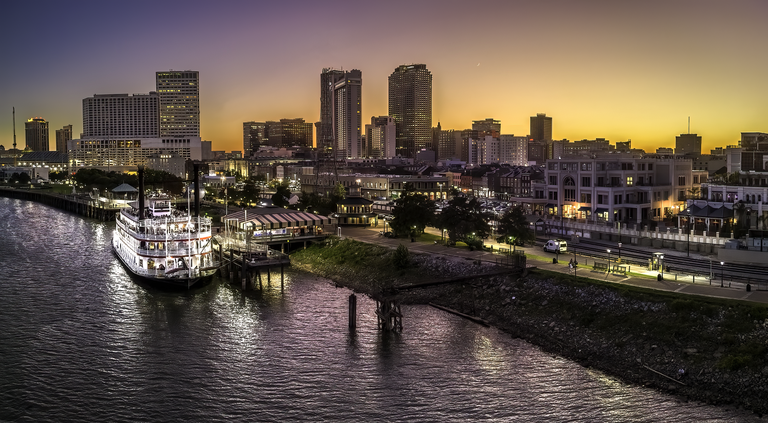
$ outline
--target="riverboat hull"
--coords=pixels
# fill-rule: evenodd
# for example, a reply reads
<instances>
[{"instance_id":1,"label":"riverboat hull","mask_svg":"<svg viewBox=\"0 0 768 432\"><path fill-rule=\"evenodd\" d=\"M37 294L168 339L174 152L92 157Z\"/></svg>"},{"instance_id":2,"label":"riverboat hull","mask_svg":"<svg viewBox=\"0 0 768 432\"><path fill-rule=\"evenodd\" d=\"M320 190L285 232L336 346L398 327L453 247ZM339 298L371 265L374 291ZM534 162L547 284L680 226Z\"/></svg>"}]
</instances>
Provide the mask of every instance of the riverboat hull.
<instances>
[{"instance_id":1,"label":"riverboat hull","mask_svg":"<svg viewBox=\"0 0 768 432\"><path fill-rule=\"evenodd\" d=\"M199 277L190 278L183 276L165 275L167 276L149 276L136 273L118 252L113 241L112 246L112 250L115 255L131 277L138 282L157 288L173 290L178 290L189 289L208 284L215 274L215 270L208 271L203 275Z\"/></svg>"}]
</instances>

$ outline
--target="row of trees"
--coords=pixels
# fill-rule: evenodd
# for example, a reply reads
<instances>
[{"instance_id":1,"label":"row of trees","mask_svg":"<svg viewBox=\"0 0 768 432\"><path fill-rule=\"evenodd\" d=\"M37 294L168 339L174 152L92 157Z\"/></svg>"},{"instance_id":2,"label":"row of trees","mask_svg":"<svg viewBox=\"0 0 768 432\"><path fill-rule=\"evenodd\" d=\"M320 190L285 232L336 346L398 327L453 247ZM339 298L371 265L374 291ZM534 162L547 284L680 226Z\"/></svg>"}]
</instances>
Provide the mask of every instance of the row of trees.
<instances>
[{"instance_id":1,"label":"row of trees","mask_svg":"<svg viewBox=\"0 0 768 432\"><path fill-rule=\"evenodd\" d=\"M410 184L406 184L402 196L396 200L392 212L394 218L390 225L394 234L398 236L419 236L427 226L436 227L447 234L449 245L461 241L473 248L482 247L482 242L493 233L489 223L495 215L483 210L480 202L477 198L454 195L439 214L435 214L435 203L425 195L416 193L415 188ZM535 235L530 228L522 207L516 206L502 216L497 225L496 238L497 242L513 245L534 241Z\"/></svg>"},{"instance_id":2,"label":"row of trees","mask_svg":"<svg viewBox=\"0 0 768 432\"><path fill-rule=\"evenodd\" d=\"M93 169L81 168L72 176L72 180L88 189L96 188L109 191L121 184L126 183L138 189L138 175L111 171L109 172L98 169ZM185 182L179 177L164 171L147 169L146 168L144 176L145 186L150 189L158 190L162 190L172 194L181 194L184 190L184 186Z\"/></svg>"}]
</instances>

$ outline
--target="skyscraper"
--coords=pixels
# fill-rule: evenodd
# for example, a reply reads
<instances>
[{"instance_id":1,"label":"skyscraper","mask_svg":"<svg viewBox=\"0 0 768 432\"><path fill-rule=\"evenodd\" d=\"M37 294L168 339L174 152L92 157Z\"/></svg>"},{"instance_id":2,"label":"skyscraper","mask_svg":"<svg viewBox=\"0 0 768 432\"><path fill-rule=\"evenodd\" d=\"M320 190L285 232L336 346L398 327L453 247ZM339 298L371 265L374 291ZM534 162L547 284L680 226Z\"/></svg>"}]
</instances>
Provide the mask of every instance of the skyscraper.
<instances>
[{"instance_id":1,"label":"skyscraper","mask_svg":"<svg viewBox=\"0 0 768 432\"><path fill-rule=\"evenodd\" d=\"M316 138L317 148L327 151L333 147L334 143L333 124L333 90L334 86L338 81L343 79L345 72L329 68L324 68L321 73L320 82L320 121L316 123Z\"/></svg>"},{"instance_id":2,"label":"skyscraper","mask_svg":"<svg viewBox=\"0 0 768 432\"><path fill-rule=\"evenodd\" d=\"M541 141L552 142L552 118L545 115L547 114L537 114L536 116L530 118L530 138L536 141Z\"/></svg>"},{"instance_id":3,"label":"skyscraper","mask_svg":"<svg viewBox=\"0 0 768 432\"><path fill-rule=\"evenodd\" d=\"M42 118L36 117L28 120L25 124L26 142L26 146L33 151L49 151L49 123Z\"/></svg>"},{"instance_id":4,"label":"skyscraper","mask_svg":"<svg viewBox=\"0 0 768 432\"><path fill-rule=\"evenodd\" d=\"M159 99L159 131L161 137L200 136L199 74L197 71L164 71L156 73L156 89Z\"/></svg>"},{"instance_id":5,"label":"skyscraper","mask_svg":"<svg viewBox=\"0 0 768 432\"><path fill-rule=\"evenodd\" d=\"M388 93L389 115L395 120L397 133L396 144L398 154L405 157L415 157L418 151L424 148L432 149L432 76L425 64L399 65L388 79Z\"/></svg>"},{"instance_id":6,"label":"skyscraper","mask_svg":"<svg viewBox=\"0 0 768 432\"><path fill-rule=\"evenodd\" d=\"M62 129L56 130L56 151L62 153L67 153L67 141L72 140L72 125L65 125Z\"/></svg>"},{"instance_id":7,"label":"skyscraper","mask_svg":"<svg viewBox=\"0 0 768 432\"><path fill-rule=\"evenodd\" d=\"M362 146L361 133L362 123L361 108L362 86L362 73L358 70L352 70L344 73L343 78L337 81L333 87L333 122L335 135L334 153L336 158L358 158L362 156Z\"/></svg>"}]
</instances>

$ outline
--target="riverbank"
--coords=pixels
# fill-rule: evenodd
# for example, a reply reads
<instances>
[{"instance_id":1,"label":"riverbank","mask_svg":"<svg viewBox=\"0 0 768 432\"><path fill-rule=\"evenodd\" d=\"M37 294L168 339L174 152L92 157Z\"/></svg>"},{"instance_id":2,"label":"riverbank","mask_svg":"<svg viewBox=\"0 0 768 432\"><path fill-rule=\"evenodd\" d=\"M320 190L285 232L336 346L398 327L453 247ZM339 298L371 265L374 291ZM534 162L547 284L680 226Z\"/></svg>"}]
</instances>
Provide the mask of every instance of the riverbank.
<instances>
[{"instance_id":1,"label":"riverbank","mask_svg":"<svg viewBox=\"0 0 768 432\"><path fill-rule=\"evenodd\" d=\"M713 404L734 404L759 414L768 413L768 350L765 345L768 335L768 307L739 301L683 295L603 282L533 269L526 277L507 275L480 277L471 281L403 291L397 296L401 302L424 304L431 302L486 320L493 326L541 347L545 350L608 373L629 383L652 387L684 397ZM410 265L397 267L391 249L349 240L337 240L292 254L292 265L330 279L361 293L374 294L385 288L437 279L488 273L498 270L495 266L470 260L423 254L409 254ZM408 325L406 316L403 324L407 332Z\"/></svg>"}]
</instances>

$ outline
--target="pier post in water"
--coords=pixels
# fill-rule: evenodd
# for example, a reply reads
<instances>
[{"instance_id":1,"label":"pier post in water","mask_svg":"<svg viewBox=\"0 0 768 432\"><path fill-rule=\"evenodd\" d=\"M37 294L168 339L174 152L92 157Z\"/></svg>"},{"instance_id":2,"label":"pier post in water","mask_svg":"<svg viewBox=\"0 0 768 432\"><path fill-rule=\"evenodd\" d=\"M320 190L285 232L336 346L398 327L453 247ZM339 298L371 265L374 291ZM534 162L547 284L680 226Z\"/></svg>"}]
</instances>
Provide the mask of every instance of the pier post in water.
<instances>
[{"instance_id":1,"label":"pier post in water","mask_svg":"<svg viewBox=\"0 0 768 432\"><path fill-rule=\"evenodd\" d=\"M349 296L349 329L356 329L356 296L354 293Z\"/></svg>"},{"instance_id":2,"label":"pier post in water","mask_svg":"<svg viewBox=\"0 0 768 432\"><path fill-rule=\"evenodd\" d=\"M281 262L280 268L281 272L281 292L284 288L284 266Z\"/></svg>"}]
</instances>

